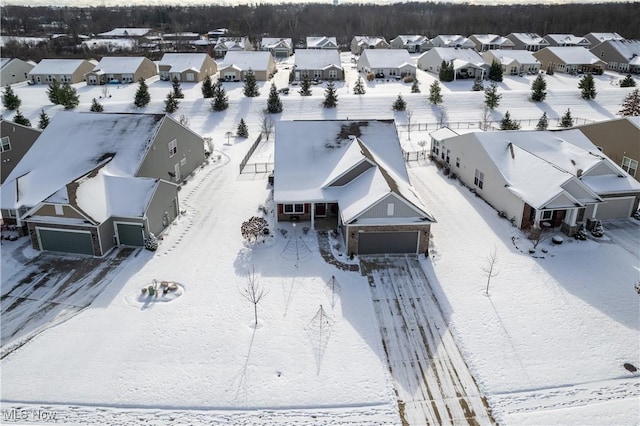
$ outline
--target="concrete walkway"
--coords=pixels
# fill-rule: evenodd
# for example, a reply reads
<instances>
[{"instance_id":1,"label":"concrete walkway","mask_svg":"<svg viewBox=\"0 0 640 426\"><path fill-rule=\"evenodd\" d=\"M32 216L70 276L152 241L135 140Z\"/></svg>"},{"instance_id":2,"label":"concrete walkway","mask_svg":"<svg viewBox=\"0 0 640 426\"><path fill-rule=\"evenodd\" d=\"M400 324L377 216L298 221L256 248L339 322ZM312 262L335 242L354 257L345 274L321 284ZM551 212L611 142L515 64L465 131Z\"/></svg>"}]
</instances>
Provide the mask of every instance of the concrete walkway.
<instances>
[{"instance_id":1,"label":"concrete walkway","mask_svg":"<svg viewBox=\"0 0 640 426\"><path fill-rule=\"evenodd\" d=\"M400 413L404 425L437 425L448 424L489 425L494 423L487 409L487 402L480 392L459 350L417 258L410 256L388 256L361 259L362 274L369 278L374 307L378 320L389 367L398 399Z\"/></svg>"}]
</instances>

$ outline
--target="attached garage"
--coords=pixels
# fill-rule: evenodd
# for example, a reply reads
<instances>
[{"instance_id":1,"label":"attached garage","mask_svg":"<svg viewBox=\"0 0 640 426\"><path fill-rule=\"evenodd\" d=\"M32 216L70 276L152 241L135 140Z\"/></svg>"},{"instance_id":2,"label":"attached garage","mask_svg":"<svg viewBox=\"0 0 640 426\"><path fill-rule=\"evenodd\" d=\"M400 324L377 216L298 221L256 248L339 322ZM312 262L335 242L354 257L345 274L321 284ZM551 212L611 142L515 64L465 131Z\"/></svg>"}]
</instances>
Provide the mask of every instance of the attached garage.
<instances>
[{"instance_id":1,"label":"attached garage","mask_svg":"<svg viewBox=\"0 0 640 426\"><path fill-rule=\"evenodd\" d=\"M403 232L360 232L358 236L358 254L380 254L409 253L414 254L418 252L419 236L419 231L407 231Z\"/></svg>"},{"instance_id":2,"label":"attached garage","mask_svg":"<svg viewBox=\"0 0 640 426\"><path fill-rule=\"evenodd\" d=\"M63 230L47 229L36 227L36 230L40 244L40 249L48 251L94 255L91 233L88 231L77 231Z\"/></svg>"},{"instance_id":3,"label":"attached garage","mask_svg":"<svg viewBox=\"0 0 640 426\"><path fill-rule=\"evenodd\" d=\"M630 218L636 197L618 197L616 198L605 198L606 203L599 203L596 213L596 218L601 220L606 219Z\"/></svg>"},{"instance_id":4,"label":"attached garage","mask_svg":"<svg viewBox=\"0 0 640 426\"><path fill-rule=\"evenodd\" d=\"M144 235L142 225L138 224L134 224L116 223L116 228L118 239L119 245L138 246L144 246Z\"/></svg>"}]
</instances>

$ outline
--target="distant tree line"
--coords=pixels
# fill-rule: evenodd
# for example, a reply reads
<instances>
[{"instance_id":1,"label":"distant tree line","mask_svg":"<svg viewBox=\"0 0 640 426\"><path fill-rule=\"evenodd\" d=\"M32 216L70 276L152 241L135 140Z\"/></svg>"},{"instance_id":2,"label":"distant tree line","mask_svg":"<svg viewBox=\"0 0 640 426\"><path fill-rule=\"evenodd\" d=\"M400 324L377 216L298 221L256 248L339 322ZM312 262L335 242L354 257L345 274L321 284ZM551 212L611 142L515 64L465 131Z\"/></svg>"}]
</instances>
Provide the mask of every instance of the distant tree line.
<instances>
[{"instance_id":1,"label":"distant tree line","mask_svg":"<svg viewBox=\"0 0 640 426\"><path fill-rule=\"evenodd\" d=\"M66 33L77 39L79 34L95 34L111 30L115 27L148 27L167 32L193 32L204 33L217 28L228 28L231 35L249 36L254 42L265 36L290 37L295 41L303 40L308 36L319 35L336 36L343 48L347 47L354 35L380 35L389 40L400 34L420 34L431 37L441 34L460 34L466 36L476 33L490 33L504 35L514 32L534 32L543 36L550 33L567 33L582 35L591 32L616 32L629 39L640 39L640 27L636 18L640 15L640 2L590 4L528 5L497 5L493 6L423 2L414 2L389 5L348 4L336 6L325 4L287 4L246 6L146 6L124 7L44 7L4 6L0 24L3 35L45 35L53 33ZM41 55L50 57L70 53L54 43L52 46L41 46ZM84 52L77 51L74 55L82 56ZM39 54L36 48L31 54Z\"/></svg>"}]
</instances>

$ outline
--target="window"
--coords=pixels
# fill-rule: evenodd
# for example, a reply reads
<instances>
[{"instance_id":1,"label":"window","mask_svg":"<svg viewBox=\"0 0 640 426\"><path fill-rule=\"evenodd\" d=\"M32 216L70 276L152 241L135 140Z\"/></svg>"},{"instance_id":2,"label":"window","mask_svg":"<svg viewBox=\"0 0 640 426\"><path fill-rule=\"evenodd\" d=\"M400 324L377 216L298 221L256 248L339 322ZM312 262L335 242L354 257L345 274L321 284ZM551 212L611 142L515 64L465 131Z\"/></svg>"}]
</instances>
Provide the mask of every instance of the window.
<instances>
[{"instance_id":1,"label":"window","mask_svg":"<svg viewBox=\"0 0 640 426\"><path fill-rule=\"evenodd\" d=\"M630 176L635 177L638 167L638 161L631 159L627 157L623 157L622 163L622 167Z\"/></svg>"},{"instance_id":2,"label":"window","mask_svg":"<svg viewBox=\"0 0 640 426\"><path fill-rule=\"evenodd\" d=\"M170 142L169 142L168 146L169 152L169 156L171 157L177 153L177 140L175 139Z\"/></svg>"},{"instance_id":3,"label":"window","mask_svg":"<svg viewBox=\"0 0 640 426\"><path fill-rule=\"evenodd\" d=\"M434 142L432 146L432 150L435 155L438 155L439 151L439 141L434 140L433 142Z\"/></svg>"},{"instance_id":4,"label":"window","mask_svg":"<svg viewBox=\"0 0 640 426\"><path fill-rule=\"evenodd\" d=\"M300 214L304 213L304 204L284 204L283 209L285 214Z\"/></svg>"},{"instance_id":5,"label":"window","mask_svg":"<svg viewBox=\"0 0 640 426\"><path fill-rule=\"evenodd\" d=\"M394 204L392 203L388 203L387 206L387 215L389 216L393 216L394 214Z\"/></svg>"},{"instance_id":6,"label":"window","mask_svg":"<svg viewBox=\"0 0 640 426\"><path fill-rule=\"evenodd\" d=\"M57 215L62 215L64 214L63 207L62 205L56 204L54 206L56 216Z\"/></svg>"},{"instance_id":7,"label":"window","mask_svg":"<svg viewBox=\"0 0 640 426\"><path fill-rule=\"evenodd\" d=\"M193 73L187 73L186 76L186 80L189 81L195 81L195 74Z\"/></svg>"},{"instance_id":8,"label":"window","mask_svg":"<svg viewBox=\"0 0 640 426\"><path fill-rule=\"evenodd\" d=\"M475 173L474 184L475 185L482 189L483 187L484 174L478 170L476 169Z\"/></svg>"},{"instance_id":9,"label":"window","mask_svg":"<svg viewBox=\"0 0 640 426\"><path fill-rule=\"evenodd\" d=\"M337 70L329 70L328 75L329 79L336 79L338 78L338 74Z\"/></svg>"},{"instance_id":10,"label":"window","mask_svg":"<svg viewBox=\"0 0 640 426\"><path fill-rule=\"evenodd\" d=\"M455 164L458 169L460 166L460 158L458 157L456 157L456 162Z\"/></svg>"},{"instance_id":11,"label":"window","mask_svg":"<svg viewBox=\"0 0 640 426\"><path fill-rule=\"evenodd\" d=\"M541 220L546 221L551 220L553 215L553 211L551 210L544 210L543 212L542 210Z\"/></svg>"},{"instance_id":12,"label":"window","mask_svg":"<svg viewBox=\"0 0 640 426\"><path fill-rule=\"evenodd\" d=\"M7 136L0 138L0 144L1 152L5 152L11 150L10 140L8 136Z\"/></svg>"},{"instance_id":13,"label":"window","mask_svg":"<svg viewBox=\"0 0 640 426\"><path fill-rule=\"evenodd\" d=\"M447 164L450 164L450 150L448 149L447 148L446 159Z\"/></svg>"},{"instance_id":14,"label":"window","mask_svg":"<svg viewBox=\"0 0 640 426\"><path fill-rule=\"evenodd\" d=\"M181 159L180 164L181 166L185 166L187 164L187 160L185 156L184 158Z\"/></svg>"}]
</instances>

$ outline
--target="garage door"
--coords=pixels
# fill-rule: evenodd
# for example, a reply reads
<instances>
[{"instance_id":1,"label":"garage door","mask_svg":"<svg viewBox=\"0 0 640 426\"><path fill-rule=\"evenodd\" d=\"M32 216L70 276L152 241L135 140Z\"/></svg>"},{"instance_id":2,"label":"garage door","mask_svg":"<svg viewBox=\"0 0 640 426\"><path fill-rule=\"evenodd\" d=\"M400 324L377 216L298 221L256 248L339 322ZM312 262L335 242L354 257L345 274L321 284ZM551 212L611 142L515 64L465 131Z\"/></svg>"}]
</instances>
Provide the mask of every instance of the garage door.
<instances>
[{"instance_id":1,"label":"garage door","mask_svg":"<svg viewBox=\"0 0 640 426\"><path fill-rule=\"evenodd\" d=\"M74 232L36 228L40 241L42 250L59 252L94 255L92 240L90 232Z\"/></svg>"},{"instance_id":2,"label":"garage door","mask_svg":"<svg viewBox=\"0 0 640 426\"><path fill-rule=\"evenodd\" d=\"M382 254L405 253L417 253L418 241L418 231L412 231L410 232L367 232L359 233L358 254Z\"/></svg>"},{"instance_id":3,"label":"garage door","mask_svg":"<svg viewBox=\"0 0 640 426\"><path fill-rule=\"evenodd\" d=\"M117 223L118 240L121 245L138 246L144 246L144 238L142 229L142 225L132 224L123 224Z\"/></svg>"},{"instance_id":4,"label":"garage door","mask_svg":"<svg viewBox=\"0 0 640 426\"><path fill-rule=\"evenodd\" d=\"M606 203L599 204L597 209L596 216L599 219L614 219L630 217L634 201L634 197L622 197L618 198L611 198L605 199Z\"/></svg>"}]
</instances>

